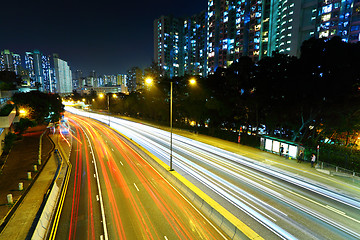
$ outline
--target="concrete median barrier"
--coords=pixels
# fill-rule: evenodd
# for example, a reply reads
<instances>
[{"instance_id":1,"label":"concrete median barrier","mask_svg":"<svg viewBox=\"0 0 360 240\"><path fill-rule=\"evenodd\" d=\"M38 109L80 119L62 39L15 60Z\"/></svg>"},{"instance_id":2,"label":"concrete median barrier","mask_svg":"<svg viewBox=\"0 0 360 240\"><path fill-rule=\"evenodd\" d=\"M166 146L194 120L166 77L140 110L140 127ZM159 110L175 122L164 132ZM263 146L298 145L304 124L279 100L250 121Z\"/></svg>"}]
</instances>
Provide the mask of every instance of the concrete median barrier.
<instances>
[{"instance_id":1,"label":"concrete median barrier","mask_svg":"<svg viewBox=\"0 0 360 240\"><path fill-rule=\"evenodd\" d=\"M145 159L168 181L178 189L189 199L192 204L198 208L201 212L215 223L223 231L232 239L252 239L261 240L263 238L219 204L185 178L175 171L168 171L169 167L163 162L151 153L141 146L120 133L118 133L126 139L129 145L135 149L139 149L138 153Z\"/></svg>"}]
</instances>

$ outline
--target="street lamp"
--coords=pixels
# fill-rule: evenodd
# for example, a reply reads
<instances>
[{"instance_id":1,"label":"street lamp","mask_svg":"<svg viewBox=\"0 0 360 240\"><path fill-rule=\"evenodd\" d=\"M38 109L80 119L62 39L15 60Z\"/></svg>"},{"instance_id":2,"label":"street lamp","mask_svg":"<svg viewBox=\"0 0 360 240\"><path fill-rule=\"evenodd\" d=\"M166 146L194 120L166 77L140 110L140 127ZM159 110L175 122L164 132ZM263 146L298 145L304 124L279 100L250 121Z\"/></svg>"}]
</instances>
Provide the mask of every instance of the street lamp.
<instances>
[{"instance_id":1,"label":"street lamp","mask_svg":"<svg viewBox=\"0 0 360 240\"><path fill-rule=\"evenodd\" d=\"M153 79L150 77L146 78L145 81L146 85L152 85Z\"/></svg>"},{"instance_id":2,"label":"street lamp","mask_svg":"<svg viewBox=\"0 0 360 240\"><path fill-rule=\"evenodd\" d=\"M195 85L197 81L196 80L195 78L191 78L189 81L190 85Z\"/></svg>"},{"instance_id":3,"label":"street lamp","mask_svg":"<svg viewBox=\"0 0 360 240\"><path fill-rule=\"evenodd\" d=\"M22 109L19 110L20 117L25 117L27 114L27 110L22 108Z\"/></svg>"},{"instance_id":4,"label":"street lamp","mask_svg":"<svg viewBox=\"0 0 360 240\"><path fill-rule=\"evenodd\" d=\"M108 121L109 121L108 125L110 126L110 97L109 95L105 95L107 96L107 103L108 117ZM99 95L100 98L104 98L105 94L101 93Z\"/></svg>"},{"instance_id":5,"label":"street lamp","mask_svg":"<svg viewBox=\"0 0 360 240\"><path fill-rule=\"evenodd\" d=\"M173 154L172 155L173 149L172 145L173 125L173 119L172 121L173 115L173 81L170 81L170 158L169 165L170 169L168 170L172 171L174 170L172 166L172 162ZM147 78L145 81L145 82L147 85L151 85L153 81L151 78ZM190 85L194 85L196 84L196 80L195 78L191 78L189 81Z\"/></svg>"}]
</instances>

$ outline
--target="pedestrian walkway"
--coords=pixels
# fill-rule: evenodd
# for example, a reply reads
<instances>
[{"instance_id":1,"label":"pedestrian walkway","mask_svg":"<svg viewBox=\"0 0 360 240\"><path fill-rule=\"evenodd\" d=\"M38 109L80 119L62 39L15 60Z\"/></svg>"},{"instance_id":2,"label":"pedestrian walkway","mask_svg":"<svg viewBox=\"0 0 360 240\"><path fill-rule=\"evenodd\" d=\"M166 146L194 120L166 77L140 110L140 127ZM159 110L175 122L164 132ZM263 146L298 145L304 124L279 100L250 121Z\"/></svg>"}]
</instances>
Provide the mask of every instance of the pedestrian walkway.
<instances>
[{"instance_id":1,"label":"pedestrian walkway","mask_svg":"<svg viewBox=\"0 0 360 240\"><path fill-rule=\"evenodd\" d=\"M52 181L58 165L54 155L52 155L44 167L44 168L39 176L31 187L31 188L22 201L19 206L13 214L9 221L3 230L0 234L0 239L25 239L32 225L38 211L42 203L44 196L48 189L48 188Z\"/></svg>"},{"instance_id":2,"label":"pedestrian walkway","mask_svg":"<svg viewBox=\"0 0 360 240\"><path fill-rule=\"evenodd\" d=\"M55 174L57 163L53 157L50 158L54 146L50 139L44 134L42 141L42 165L38 166L38 172L34 170L34 164L37 164L39 153L39 144L41 134L46 130L46 126L40 126L30 129L23 135L23 139L16 142L15 143L7 158L0 175L0 210L1 228L0 239L25 239L26 235L29 230L39 208L49 185ZM7 194L13 194L14 206L7 204ZM23 181L24 190L18 190L18 184ZM26 178L29 171L32 175L32 181Z\"/></svg>"}]
</instances>

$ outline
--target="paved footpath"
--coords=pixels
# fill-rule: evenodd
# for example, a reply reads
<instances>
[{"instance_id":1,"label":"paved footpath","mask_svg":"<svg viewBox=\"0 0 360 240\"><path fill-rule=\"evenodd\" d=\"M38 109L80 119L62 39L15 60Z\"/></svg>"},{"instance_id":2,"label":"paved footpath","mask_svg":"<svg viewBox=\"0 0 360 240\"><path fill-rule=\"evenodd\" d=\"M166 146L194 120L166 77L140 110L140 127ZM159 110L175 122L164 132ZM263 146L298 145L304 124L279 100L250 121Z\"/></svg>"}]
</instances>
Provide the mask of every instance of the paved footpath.
<instances>
[{"instance_id":1,"label":"paved footpath","mask_svg":"<svg viewBox=\"0 0 360 240\"><path fill-rule=\"evenodd\" d=\"M53 178L57 167L57 163L54 157L50 157L54 147L48 136L44 135L42 141L42 166L39 166L39 172L34 172L33 165L37 163L39 151L39 142L41 134L46 130L45 126L33 128L23 135L23 139L16 142L13 147L7 158L0 177L0 210L1 228L0 239L25 239L43 199L43 197ZM15 205L17 211L12 211L11 206L7 204L7 194L13 194L14 203L21 201ZM24 183L24 190L19 192L18 188L19 181ZM32 174L32 180L27 180L27 173L29 170ZM8 220L7 225L3 224L5 220Z\"/></svg>"}]
</instances>

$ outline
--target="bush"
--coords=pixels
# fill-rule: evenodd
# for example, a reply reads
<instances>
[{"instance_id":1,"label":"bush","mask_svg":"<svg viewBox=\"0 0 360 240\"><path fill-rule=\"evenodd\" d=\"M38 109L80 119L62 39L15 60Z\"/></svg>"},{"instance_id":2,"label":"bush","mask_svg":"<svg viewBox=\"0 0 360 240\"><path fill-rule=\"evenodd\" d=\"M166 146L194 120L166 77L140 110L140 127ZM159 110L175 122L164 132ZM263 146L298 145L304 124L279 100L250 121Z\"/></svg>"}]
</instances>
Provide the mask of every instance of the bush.
<instances>
[{"instance_id":1,"label":"bush","mask_svg":"<svg viewBox=\"0 0 360 240\"><path fill-rule=\"evenodd\" d=\"M0 116L8 116L10 114L14 107L12 104L8 104L6 105L0 109Z\"/></svg>"},{"instance_id":2,"label":"bush","mask_svg":"<svg viewBox=\"0 0 360 240\"><path fill-rule=\"evenodd\" d=\"M11 149L16 138L16 135L13 133L9 133L7 134L6 135L4 140L3 153L5 153L6 154L10 152Z\"/></svg>"},{"instance_id":3,"label":"bush","mask_svg":"<svg viewBox=\"0 0 360 240\"><path fill-rule=\"evenodd\" d=\"M349 147L333 145L326 144L321 146L320 147L320 153L319 160L324 162L348 169L353 171L360 172L360 150L349 148Z\"/></svg>"},{"instance_id":4,"label":"bush","mask_svg":"<svg viewBox=\"0 0 360 240\"><path fill-rule=\"evenodd\" d=\"M21 134L26 131L29 127L32 127L36 125L37 124L33 121L27 118L20 118L19 122L14 124L14 128L15 132L16 132L20 134Z\"/></svg>"}]
</instances>

